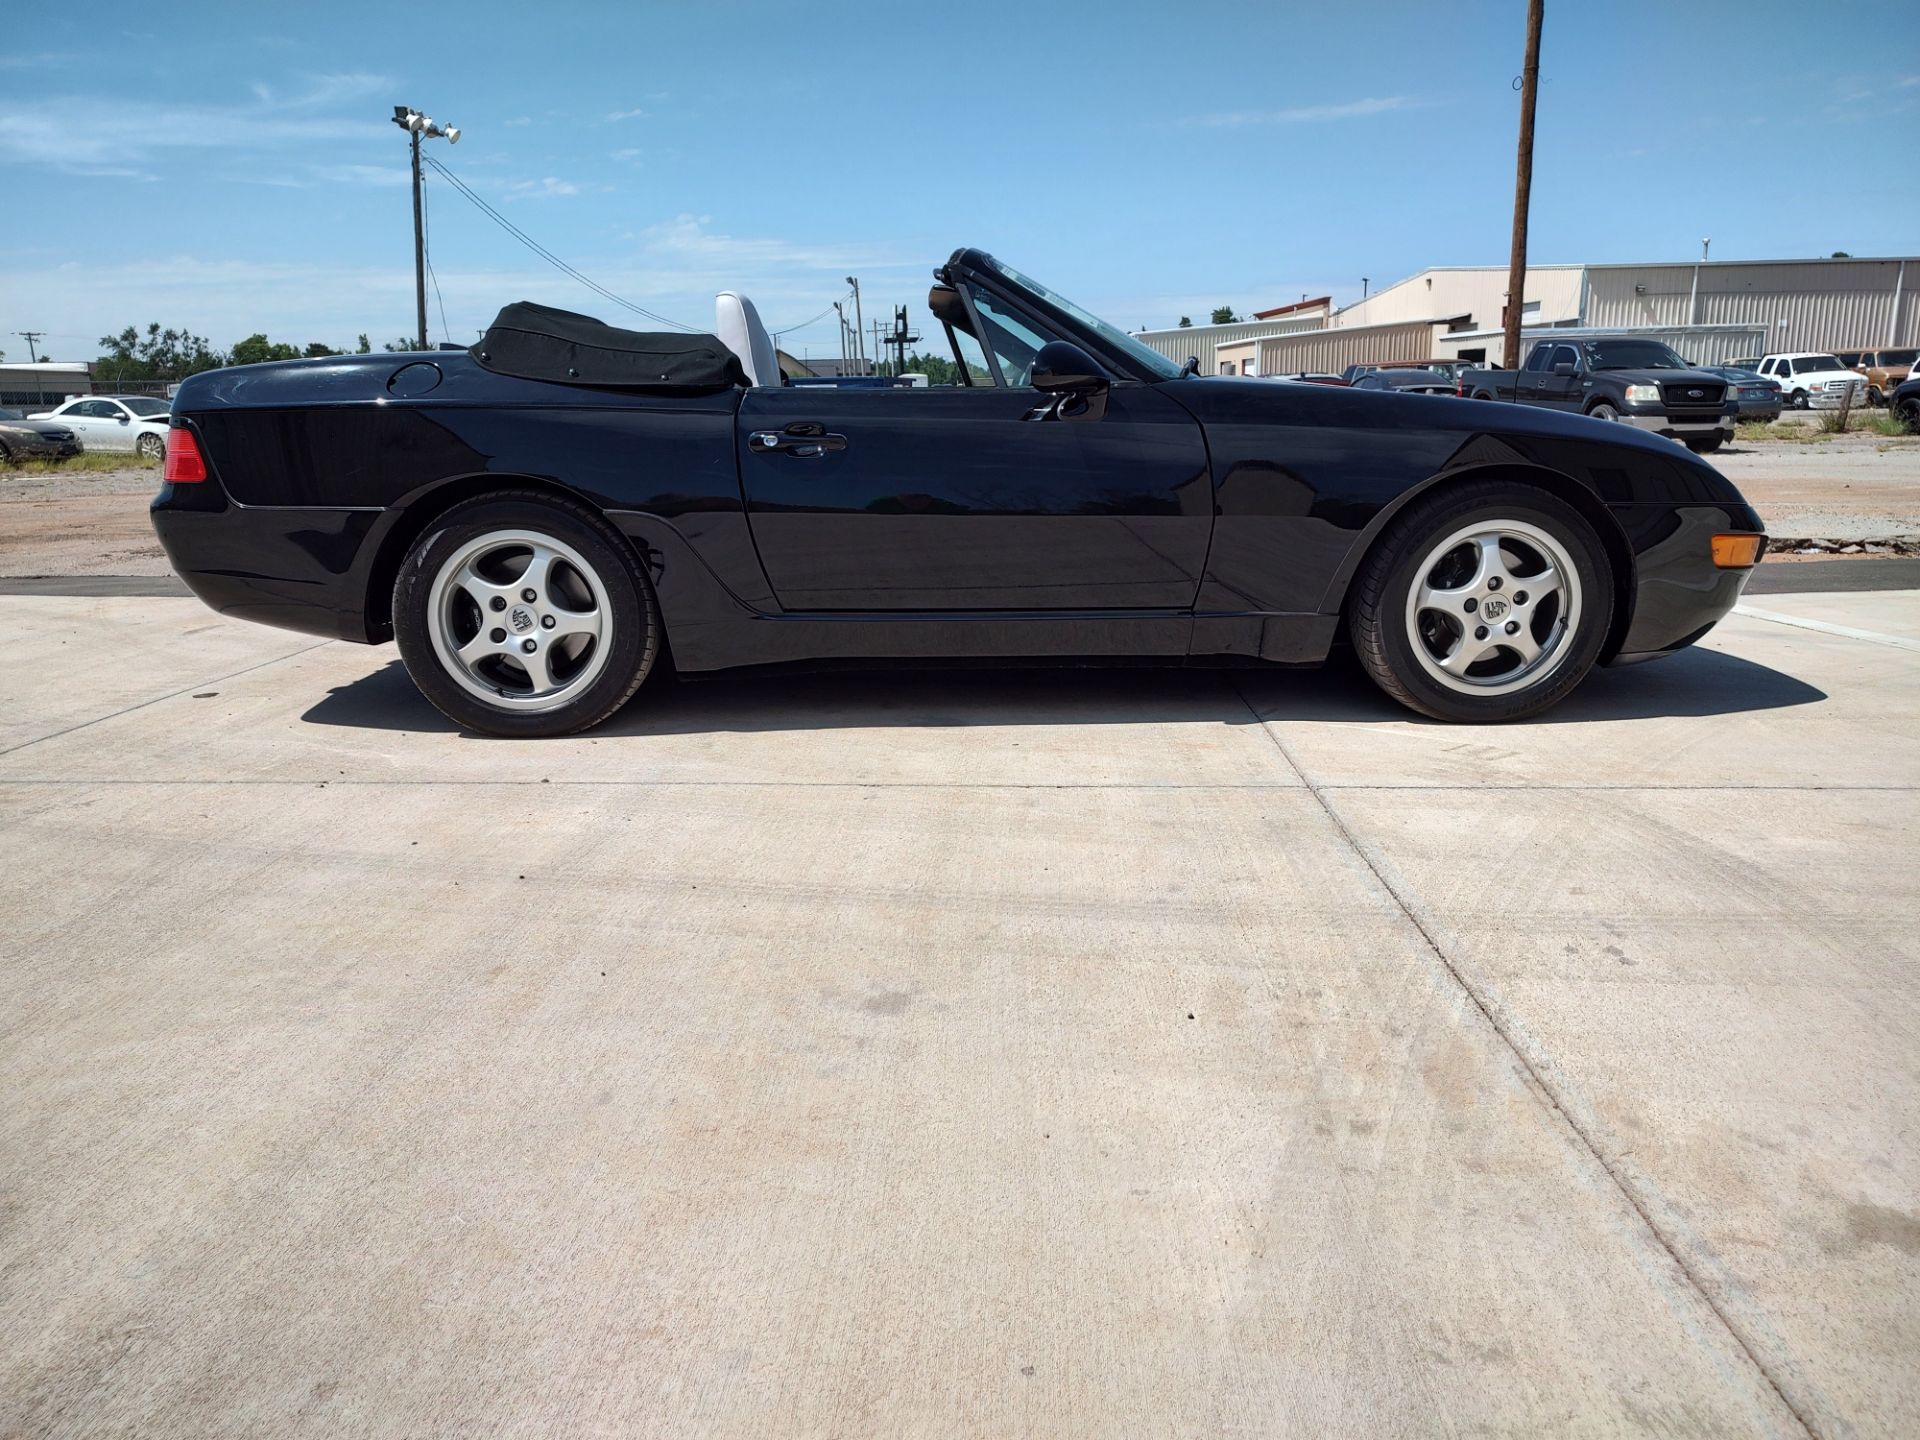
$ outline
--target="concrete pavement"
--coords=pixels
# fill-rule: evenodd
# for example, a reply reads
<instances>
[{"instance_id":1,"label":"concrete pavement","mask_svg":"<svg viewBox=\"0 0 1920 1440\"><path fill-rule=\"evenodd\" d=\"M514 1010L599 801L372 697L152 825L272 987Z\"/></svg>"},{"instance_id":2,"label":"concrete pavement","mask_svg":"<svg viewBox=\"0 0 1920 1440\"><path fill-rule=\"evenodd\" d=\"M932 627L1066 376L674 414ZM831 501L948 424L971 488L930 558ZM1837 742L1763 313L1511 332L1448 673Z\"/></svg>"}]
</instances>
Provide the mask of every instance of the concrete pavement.
<instances>
[{"instance_id":1,"label":"concrete pavement","mask_svg":"<svg viewBox=\"0 0 1920 1440\"><path fill-rule=\"evenodd\" d=\"M0 618L53 654L0 697L0 1424L3 1434L1429 1434L1438 1432L1905 1435L1920 1427L1920 1102L1914 719L1920 702L1915 593L1767 596L1686 657L1597 677L1541 724L1465 730L1406 717L1353 675L1068 673L723 680L652 691L594 735L532 745L461 737L417 697L386 651L235 625L180 599L0 596Z\"/></svg>"}]
</instances>

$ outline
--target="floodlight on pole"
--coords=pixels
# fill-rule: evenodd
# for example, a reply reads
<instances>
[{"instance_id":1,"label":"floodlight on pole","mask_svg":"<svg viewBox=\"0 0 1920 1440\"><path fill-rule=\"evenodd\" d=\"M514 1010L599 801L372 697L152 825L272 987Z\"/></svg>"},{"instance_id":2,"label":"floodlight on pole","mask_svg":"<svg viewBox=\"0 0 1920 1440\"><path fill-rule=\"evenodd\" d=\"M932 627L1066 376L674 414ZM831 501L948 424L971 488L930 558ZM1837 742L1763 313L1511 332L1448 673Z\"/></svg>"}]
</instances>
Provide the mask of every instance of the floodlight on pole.
<instances>
[{"instance_id":1,"label":"floodlight on pole","mask_svg":"<svg viewBox=\"0 0 1920 1440\"><path fill-rule=\"evenodd\" d=\"M420 144L423 138L444 138L451 144L457 143L461 135L460 128L452 126L442 127L431 118L405 105L395 105L392 122L408 133L410 142L416 283L417 342L420 349L428 349L421 161Z\"/></svg>"}]
</instances>

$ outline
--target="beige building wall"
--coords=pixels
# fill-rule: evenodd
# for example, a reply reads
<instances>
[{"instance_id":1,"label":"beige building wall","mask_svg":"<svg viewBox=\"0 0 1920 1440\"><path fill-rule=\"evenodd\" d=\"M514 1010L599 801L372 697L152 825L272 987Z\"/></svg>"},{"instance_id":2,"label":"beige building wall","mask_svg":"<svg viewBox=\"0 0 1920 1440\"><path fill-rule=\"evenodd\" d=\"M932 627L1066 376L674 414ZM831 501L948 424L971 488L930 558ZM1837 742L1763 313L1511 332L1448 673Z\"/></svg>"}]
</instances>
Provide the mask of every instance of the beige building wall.
<instances>
[{"instance_id":1,"label":"beige building wall","mask_svg":"<svg viewBox=\"0 0 1920 1440\"><path fill-rule=\"evenodd\" d=\"M1297 335L1265 338L1259 342L1258 373L1264 376L1284 376L1307 372L1339 373L1352 364L1377 364L1434 358L1437 335L1445 332L1446 326L1428 321L1411 321L1396 324L1322 330Z\"/></svg>"},{"instance_id":2,"label":"beige building wall","mask_svg":"<svg viewBox=\"0 0 1920 1440\"><path fill-rule=\"evenodd\" d=\"M1920 258L1896 258L1589 267L1587 324L1598 327L1701 325L1761 325L1767 330L1767 351L1820 351L1920 344Z\"/></svg>"},{"instance_id":3,"label":"beige building wall","mask_svg":"<svg viewBox=\"0 0 1920 1440\"><path fill-rule=\"evenodd\" d=\"M1471 329L1500 327L1508 280L1507 266L1491 267L1434 267L1397 283L1335 313L1331 325L1340 328L1468 316ZM1539 303L1539 310L1524 313L1526 323L1551 324L1575 319L1580 312L1582 265L1532 266L1527 272L1525 301Z\"/></svg>"},{"instance_id":4,"label":"beige building wall","mask_svg":"<svg viewBox=\"0 0 1920 1440\"><path fill-rule=\"evenodd\" d=\"M1216 348L1222 344L1274 335L1292 334L1316 328L1325 322L1317 315L1302 319L1240 322L1228 325L1200 325L1134 332L1132 337L1169 359L1183 364L1189 356L1198 358L1201 375L1216 374Z\"/></svg>"}]
</instances>

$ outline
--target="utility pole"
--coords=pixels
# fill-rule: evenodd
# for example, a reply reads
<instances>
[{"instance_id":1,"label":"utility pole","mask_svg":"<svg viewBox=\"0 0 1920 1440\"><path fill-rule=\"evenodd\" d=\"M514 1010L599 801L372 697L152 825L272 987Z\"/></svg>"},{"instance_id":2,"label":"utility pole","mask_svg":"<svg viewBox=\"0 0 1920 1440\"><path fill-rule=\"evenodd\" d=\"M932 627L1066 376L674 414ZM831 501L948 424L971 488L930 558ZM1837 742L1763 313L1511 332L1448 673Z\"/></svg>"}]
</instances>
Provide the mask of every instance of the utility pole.
<instances>
[{"instance_id":1,"label":"utility pole","mask_svg":"<svg viewBox=\"0 0 1920 1440\"><path fill-rule=\"evenodd\" d=\"M859 283L856 277L850 276L845 278L852 289L855 313L854 332L858 352L857 358L861 363L861 372L865 374L865 348L866 340L862 315Z\"/></svg>"},{"instance_id":2,"label":"utility pole","mask_svg":"<svg viewBox=\"0 0 1920 1440\"><path fill-rule=\"evenodd\" d=\"M834 302L834 308L838 323L841 360L840 374L845 376L849 359L847 337L847 322L841 302Z\"/></svg>"},{"instance_id":3,"label":"utility pole","mask_svg":"<svg viewBox=\"0 0 1920 1440\"><path fill-rule=\"evenodd\" d=\"M1504 344L1503 369L1518 369L1520 337L1525 301L1527 239L1540 46L1544 0L1529 0L1525 59L1520 79L1521 111L1517 155L1515 201L1506 313L1504 319Z\"/></svg>"},{"instance_id":4,"label":"utility pole","mask_svg":"<svg viewBox=\"0 0 1920 1440\"><path fill-rule=\"evenodd\" d=\"M27 340L29 344L31 363L37 364L37 358L36 343L39 338L44 338L45 332L15 332L19 337Z\"/></svg>"},{"instance_id":5,"label":"utility pole","mask_svg":"<svg viewBox=\"0 0 1920 1440\"><path fill-rule=\"evenodd\" d=\"M894 324L892 332L885 337L885 343L894 348L896 357L894 373L896 377L906 372L907 356L907 346L918 341L920 336L909 331L906 306L897 304L894 311Z\"/></svg>"},{"instance_id":6,"label":"utility pole","mask_svg":"<svg viewBox=\"0 0 1920 1440\"><path fill-rule=\"evenodd\" d=\"M394 123L408 132L410 141L412 199L416 280L416 329L418 348L425 351L428 347L421 155L422 138L447 138L450 144L457 143L461 133L458 127L441 127L430 118L404 105L395 105L392 118Z\"/></svg>"}]
</instances>

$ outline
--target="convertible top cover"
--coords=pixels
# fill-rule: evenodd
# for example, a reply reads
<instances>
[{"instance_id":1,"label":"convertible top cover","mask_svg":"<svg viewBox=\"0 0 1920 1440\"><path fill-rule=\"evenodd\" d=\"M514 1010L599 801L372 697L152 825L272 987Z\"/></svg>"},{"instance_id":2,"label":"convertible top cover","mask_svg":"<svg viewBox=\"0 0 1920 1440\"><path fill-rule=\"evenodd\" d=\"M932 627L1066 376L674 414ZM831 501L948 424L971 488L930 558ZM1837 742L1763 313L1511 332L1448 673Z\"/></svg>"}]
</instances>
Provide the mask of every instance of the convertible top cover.
<instances>
[{"instance_id":1,"label":"convertible top cover","mask_svg":"<svg viewBox=\"0 0 1920 1440\"><path fill-rule=\"evenodd\" d=\"M637 332L610 326L593 317L523 301L506 305L470 353L482 367L500 374L553 383L660 390L705 390L749 384L738 357L715 335Z\"/></svg>"}]
</instances>

